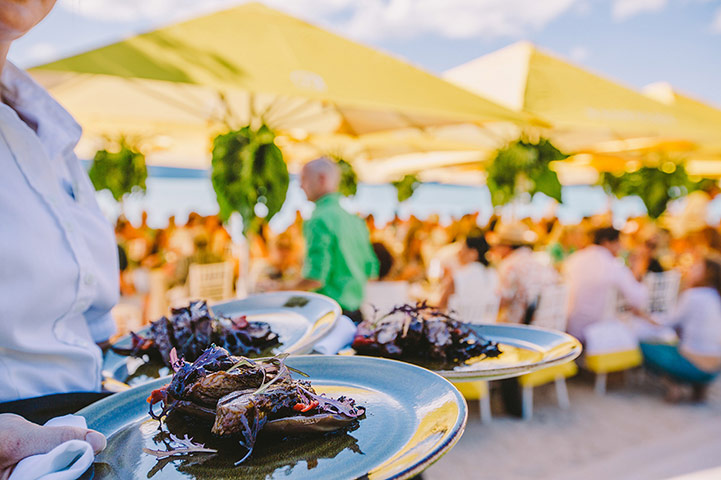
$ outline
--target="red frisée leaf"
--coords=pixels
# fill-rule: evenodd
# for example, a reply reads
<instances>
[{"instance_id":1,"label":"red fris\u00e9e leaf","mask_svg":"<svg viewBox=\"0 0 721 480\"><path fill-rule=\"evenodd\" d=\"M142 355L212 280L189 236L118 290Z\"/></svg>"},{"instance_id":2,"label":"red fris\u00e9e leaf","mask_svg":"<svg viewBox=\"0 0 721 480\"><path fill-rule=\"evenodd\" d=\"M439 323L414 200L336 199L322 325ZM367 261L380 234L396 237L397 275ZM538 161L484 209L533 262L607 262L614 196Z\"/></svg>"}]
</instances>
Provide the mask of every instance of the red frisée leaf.
<instances>
[{"instance_id":1,"label":"red fris\u00e9e leaf","mask_svg":"<svg viewBox=\"0 0 721 480\"><path fill-rule=\"evenodd\" d=\"M184 365L184 361L183 360L178 358L177 352L175 347L173 347L169 354L169 358L171 366L175 372L178 372L183 365Z\"/></svg>"}]
</instances>

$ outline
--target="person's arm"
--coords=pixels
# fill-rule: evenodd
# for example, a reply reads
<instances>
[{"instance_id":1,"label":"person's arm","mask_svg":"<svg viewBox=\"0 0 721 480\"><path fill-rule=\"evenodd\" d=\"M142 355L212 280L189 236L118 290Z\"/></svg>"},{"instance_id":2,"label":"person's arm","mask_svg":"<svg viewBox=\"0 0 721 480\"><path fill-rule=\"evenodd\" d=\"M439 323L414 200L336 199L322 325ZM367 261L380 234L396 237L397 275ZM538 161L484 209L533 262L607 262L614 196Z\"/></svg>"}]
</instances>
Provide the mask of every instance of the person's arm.
<instances>
[{"instance_id":1,"label":"person's arm","mask_svg":"<svg viewBox=\"0 0 721 480\"><path fill-rule=\"evenodd\" d=\"M367 259L365 265L365 274L368 279L378 279L379 275L379 271L380 265L379 261L372 248L369 243L369 248L367 254Z\"/></svg>"},{"instance_id":2,"label":"person's arm","mask_svg":"<svg viewBox=\"0 0 721 480\"><path fill-rule=\"evenodd\" d=\"M5 479L9 477L17 463L29 456L46 453L63 443L70 440L83 440L89 443L96 454L103 450L106 445L106 439L102 434L96 431L77 427L59 427L41 426L28 421L19 415L11 414L0 414L0 478Z\"/></svg>"},{"instance_id":3,"label":"person's arm","mask_svg":"<svg viewBox=\"0 0 721 480\"><path fill-rule=\"evenodd\" d=\"M642 283L636 280L635 276L629 268L623 265L619 264L615 273L616 287L630 307L640 310L646 309L648 301L648 292L646 286Z\"/></svg>"},{"instance_id":4,"label":"person's arm","mask_svg":"<svg viewBox=\"0 0 721 480\"><path fill-rule=\"evenodd\" d=\"M330 261L331 257L330 250L332 235L324 223L310 220L304 226L304 233L307 248L303 272L303 278L299 281L288 284L280 284L272 289L283 290L299 290L306 291L317 290L323 287L331 269Z\"/></svg>"},{"instance_id":5,"label":"person's arm","mask_svg":"<svg viewBox=\"0 0 721 480\"><path fill-rule=\"evenodd\" d=\"M679 295L675 308L664 317L655 323L671 328L676 327L683 323L687 319L695 315L695 309L704 309L705 305L699 305L697 301L695 302L690 293L690 290L686 290Z\"/></svg>"},{"instance_id":6,"label":"person's arm","mask_svg":"<svg viewBox=\"0 0 721 480\"><path fill-rule=\"evenodd\" d=\"M452 274L447 274L443 281L442 286L442 294L439 301L439 308L444 309L448 307L448 302L450 297L455 291L455 283Z\"/></svg>"}]
</instances>

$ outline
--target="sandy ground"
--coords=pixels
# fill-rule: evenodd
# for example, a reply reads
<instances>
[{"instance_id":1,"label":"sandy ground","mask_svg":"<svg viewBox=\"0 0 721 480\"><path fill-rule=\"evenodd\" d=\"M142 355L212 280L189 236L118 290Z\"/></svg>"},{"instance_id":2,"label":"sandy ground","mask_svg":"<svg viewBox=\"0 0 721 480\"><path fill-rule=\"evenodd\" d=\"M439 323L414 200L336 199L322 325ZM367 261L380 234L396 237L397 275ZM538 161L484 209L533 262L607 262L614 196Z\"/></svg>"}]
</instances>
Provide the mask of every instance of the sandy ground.
<instances>
[{"instance_id":1,"label":"sandy ground","mask_svg":"<svg viewBox=\"0 0 721 480\"><path fill-rule=\"evenodd\" d=\"M494 395L492 399L494 418L490 424L481 424L477 404L470 405L468 425L462 438L453 449L423 474L424 480L469 479L517 480L536 479L571 480L580 479L591 480L612 478L618 480L668 479L682 476L683 480L721 479L721 380L713 385L707 403L671 405L663 402L663 392L657 380L637 371L626 382L609 383L609 392L604 396L595 395L590 378L577 377L568 381L571 408L565 411L558 408L553 385L537 388L534 393L534 416L530 421L524 421L504 415L500 398Z\"/></svg>"}]
</instances>

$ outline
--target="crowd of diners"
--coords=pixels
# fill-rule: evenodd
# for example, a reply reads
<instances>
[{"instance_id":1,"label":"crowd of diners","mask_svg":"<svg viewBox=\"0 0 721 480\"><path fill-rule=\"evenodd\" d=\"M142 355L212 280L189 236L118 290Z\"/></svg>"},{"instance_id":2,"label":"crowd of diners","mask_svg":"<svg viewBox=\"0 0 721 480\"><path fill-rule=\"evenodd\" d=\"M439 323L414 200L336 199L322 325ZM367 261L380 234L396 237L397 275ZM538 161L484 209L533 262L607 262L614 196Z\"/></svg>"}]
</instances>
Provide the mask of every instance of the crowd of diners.
<instances>
[{"instance_id":1,"label":"crowd of diners","mask_svg":"<svg viewBox=\"0 0 721 480\"><path fill-rule=\"evenodd\" d=\"M703 224L681 231L671 225L670 217L657 222L645 217L629 218L616 230L610 212L589 217L575 224L563 224L556 218L510 220L494 216L481 223L479 213L471 213L443 224L438 216L394 218L385 225L378 225L372 215L363 217L378 264L378 275L370 281L407 282L412 300L425 300L447 309L451 298L473 298L479 292L493 292L500 302L496 322L533 324L542 288L556 283L568 286L567 331L595 350L594 335L609 337L601 326L619 319L608 313L609 298L618 298L625 310L623 344L630 335L638 342L650 369L666 378L667 398L679 400L684 393L683 384L692 385L695 398L702 399L707 386L721 368L721 236L719 229ZM203 217L192 212L182 227L171 217L166 228L156 229L148 227L144 217L137 227L121 217L116 226L117 240L127 259L121 283L125 295L141 297L143 278L136 270L163 270L167 289L184 285L190 263L234 262L236 275L250 275L250 285L289 284L302 280L306 255L301 212L285 230L277 233L264 224L248 241L250 269L241 269L241 260L233 253L231 238L216 215ZM681 278L678 299L670 299L675 308L660 312L649 311L649 292L643 280L648 273L677 271ZM600 349L623 348L605 340ZM155 319L146 315L144 323ZM273 289L262 286L255 291Z\"/></svg>"}]
</instances>

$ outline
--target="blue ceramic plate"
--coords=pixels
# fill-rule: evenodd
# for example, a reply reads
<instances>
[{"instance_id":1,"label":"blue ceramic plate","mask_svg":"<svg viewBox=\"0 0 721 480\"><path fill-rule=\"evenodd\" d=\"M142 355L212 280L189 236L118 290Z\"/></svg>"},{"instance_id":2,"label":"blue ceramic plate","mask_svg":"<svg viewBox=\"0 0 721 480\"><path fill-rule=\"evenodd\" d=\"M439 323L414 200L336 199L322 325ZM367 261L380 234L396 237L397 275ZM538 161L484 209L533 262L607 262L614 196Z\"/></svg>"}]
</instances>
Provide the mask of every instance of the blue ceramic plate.
<instances>
[{"instance_id":1,"label":"blue ceramic plate","mask_svg":"<svg viewBox=\"0 0 721 480\"><path fill-rule=\"evenodd\" d=\"M454 381L467 380L494 380L513 377L548 367L570 362L581 354L582 346L578 340L563 332L539 327L510 324L465 324L479 336L498 342L502 353L498 358L472 359L464 364L453 367L428 363L418 363L436 372L446 378Z\"/></svg>"},{"instance_id":2,"label":"blue ceramic plate","mask_svg":"<svg viewBox=\"0 0 721 480\"><path fill-rule=\"evenodd\" d=\"M271 355L279 353L302 354L310 352L315 344L329 333L341 312L340 306L330 298L314 293L289 291L258 294L239 300L229 301L212 305L211 309L215 314L231 317L246 315L250 321L263 321L269 323L273 331L279 335L280 344L262 355ZM147 363L143 360L119 355L109 351L104 358L103 372L105 378L132 385L138 385L169 374L169 369L161 364L153 362ZM119 340L115 345L122 348L131 347L130 335Z\"/></svg>"},{"instance_id":3,"label":"blue ceramic plate","mask_svg":"<svg viewBox=\"0 0 721 480\"><path fill-rule=\"evenodd\" d=\"M280 440L267 438L259 441L250 459L235 468L233 455L199 456L159 463L156 458L143 452L142 448L165 449L157 431L158 422L149 418L146 398L152 390L166 383L166 377L107 398L80 411L90 426L108 436L108 446L98 457L88 478L133 480L190 479L357 479L406 479L418 474L450 449L460 437L466 424L467 412L464 398L447 380L432 372L407 363L378 358L358 356L300 356L287 358L287 364L308 374L315 389L332 396L349 395L366 408L366 416L349 430L322 435Z\"/></svg>"}]
</instances>

